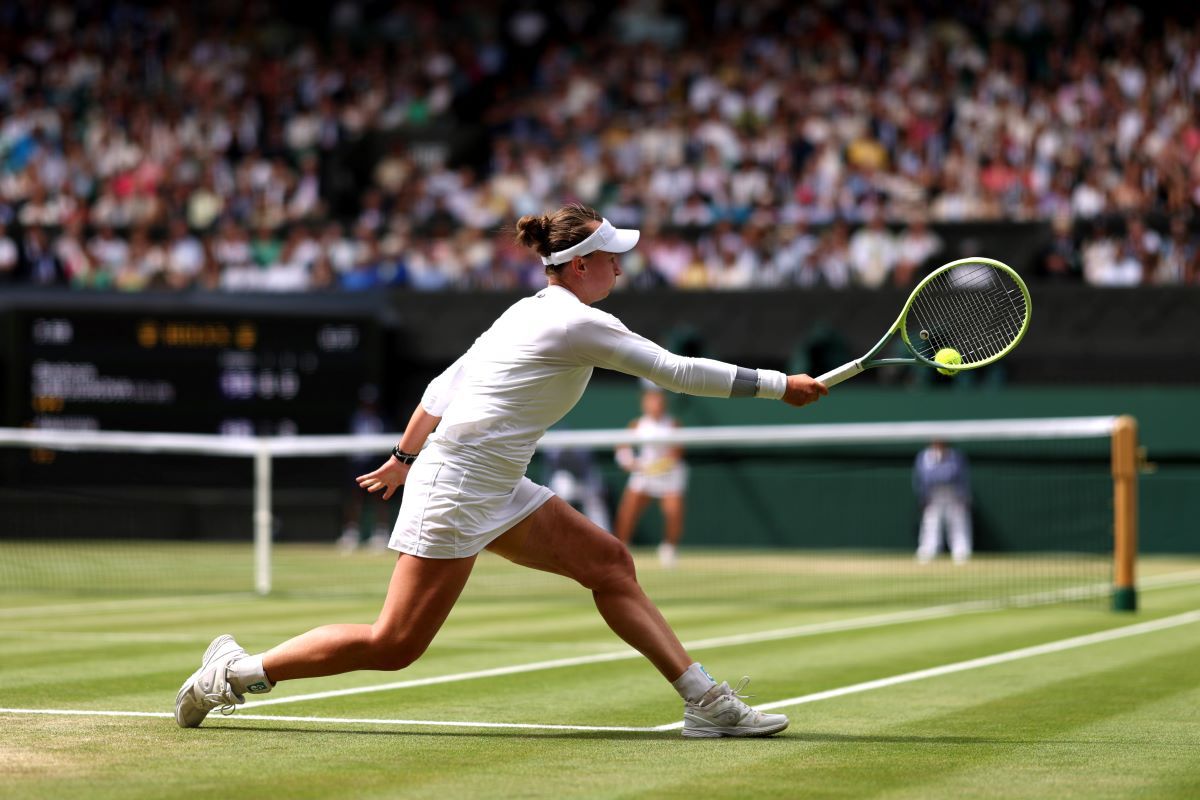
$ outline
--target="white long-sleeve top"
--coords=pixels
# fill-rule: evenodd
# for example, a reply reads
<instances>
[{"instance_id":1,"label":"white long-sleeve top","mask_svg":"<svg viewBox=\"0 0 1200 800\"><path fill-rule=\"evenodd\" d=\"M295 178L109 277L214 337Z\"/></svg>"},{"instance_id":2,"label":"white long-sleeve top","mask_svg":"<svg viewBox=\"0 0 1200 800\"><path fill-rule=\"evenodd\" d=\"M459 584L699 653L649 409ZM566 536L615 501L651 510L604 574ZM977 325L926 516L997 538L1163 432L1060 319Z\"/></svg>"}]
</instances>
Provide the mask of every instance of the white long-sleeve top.
<instances>
[{"instance_id":1,"label":"white long-sleeve top","mask_svg":"<svg viewBox=\"0 0 1200 800\"><path fill-rule=\"evenodd\" d=\"M540 437L578 402L596 366L645 378L669 390L702 396L730 397L738 367L716 360L678 356L626 328L615 316L586 305L565 287L552 285L512 305L474 343L463 356L430 383L420 403L426 412L442 419L430 439L432 445L454 456L455 460L498 479L518 480L525 472ZM778 371L758 370L758 397L781 399L786 387L786 376Z\"/></svg>"}]
</instances>

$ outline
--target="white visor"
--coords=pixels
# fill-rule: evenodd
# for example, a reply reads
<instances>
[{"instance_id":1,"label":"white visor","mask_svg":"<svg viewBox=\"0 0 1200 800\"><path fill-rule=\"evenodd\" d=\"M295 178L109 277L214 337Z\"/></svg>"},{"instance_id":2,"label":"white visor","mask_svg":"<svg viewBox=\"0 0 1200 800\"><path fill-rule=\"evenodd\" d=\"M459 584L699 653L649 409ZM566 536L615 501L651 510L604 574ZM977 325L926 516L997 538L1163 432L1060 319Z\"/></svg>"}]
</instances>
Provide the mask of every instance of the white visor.
<instances>
[{"instance_id":1,"label":"white visor","mask_svg":"<svg viewBox=\"0 0 1200 800\"><path fill-rule=\"evenodd\" d=\"M596 251L615 253L623 253L632 249L640 239L640 231L635 229L617 229L607 219L603 219L600 224L590 235L580 242L565 250L553 253L548 257L542 256L543 265L556 265L568 262L576 256L584 256Z\"/></svg>"}]
</instances>

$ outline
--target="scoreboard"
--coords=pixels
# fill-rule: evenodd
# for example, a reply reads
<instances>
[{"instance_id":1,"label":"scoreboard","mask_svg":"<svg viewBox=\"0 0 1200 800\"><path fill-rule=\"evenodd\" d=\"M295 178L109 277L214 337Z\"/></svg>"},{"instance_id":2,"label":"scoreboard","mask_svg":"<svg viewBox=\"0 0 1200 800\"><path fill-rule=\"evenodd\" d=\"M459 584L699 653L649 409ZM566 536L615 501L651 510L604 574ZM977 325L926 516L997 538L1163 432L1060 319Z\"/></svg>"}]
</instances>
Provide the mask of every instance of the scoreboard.
<instances>
[{"instance_id":1,"label":"scoreboard","mask_svg":"<svg viewBox=\"0 0 1200 800\"><path fill-rule=\"evenodd\" d=\"M242 435L346 433L363 384L378 384L381 336L375 317L252 313L150 312L85 309L51 310L20 309L12 311L7 425L45 428L179 432Z\"/></svg>"}]
</instances>

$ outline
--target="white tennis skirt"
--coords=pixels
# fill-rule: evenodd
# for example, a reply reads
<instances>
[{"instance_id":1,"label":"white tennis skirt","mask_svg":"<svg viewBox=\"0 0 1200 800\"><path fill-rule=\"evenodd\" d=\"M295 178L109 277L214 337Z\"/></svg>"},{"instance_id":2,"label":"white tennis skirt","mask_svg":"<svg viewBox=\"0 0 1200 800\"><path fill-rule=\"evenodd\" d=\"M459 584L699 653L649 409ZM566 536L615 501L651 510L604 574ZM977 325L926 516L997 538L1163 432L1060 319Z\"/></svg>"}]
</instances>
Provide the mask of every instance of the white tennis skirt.
<instances>
[{"instance_id":1,"label":"white tennis skirt","mask_svg":"<svg viewBox=\"0 0 1200 800\"><path fill-rule=\"evenodd\" d=\"M451 559L470 557L482 551L487 545L527 517L552 497L553 492L523 476L513 486L512 479L501 479L450 462L433 446L424 451L410 469L404 485L401 506L389 544L390 549L427 558Z\"/></svg>"},{"instance_id":2,"label":"white tennis skirt","mask_svg":"<svg viewBox=\"0 0 1200 800\"><path fill-rule=\"evenodd\" d=\"M678 464L667 471L658 473L644 472L634 472L630 476L628 485L629 489L655 498L661 498L668 495L682 494L686 489L688 474L686 465Z\"/></svg>"}]
</instances>

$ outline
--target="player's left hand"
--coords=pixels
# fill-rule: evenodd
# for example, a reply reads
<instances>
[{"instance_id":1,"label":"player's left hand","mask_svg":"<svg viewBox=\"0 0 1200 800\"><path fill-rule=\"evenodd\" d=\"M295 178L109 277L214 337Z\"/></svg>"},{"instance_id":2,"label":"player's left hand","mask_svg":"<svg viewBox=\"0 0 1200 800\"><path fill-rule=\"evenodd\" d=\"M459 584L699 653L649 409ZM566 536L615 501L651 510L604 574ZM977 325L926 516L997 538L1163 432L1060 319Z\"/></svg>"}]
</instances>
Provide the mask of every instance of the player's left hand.
<instances>
[{"instance_id":1,"label":"player's left hand","mask_svg":"<svg viewBox=\"0 0 1200 800\"><path fill-rule=\"evenodd\" d=\"M394 493L406 480L411 465L401 463L393 457L389 456L388 460L381 466L373 471L357 477L356 480L359 486L372 494L384 489L383 500L388 500Z\"/></svg>"}]
</instances>

